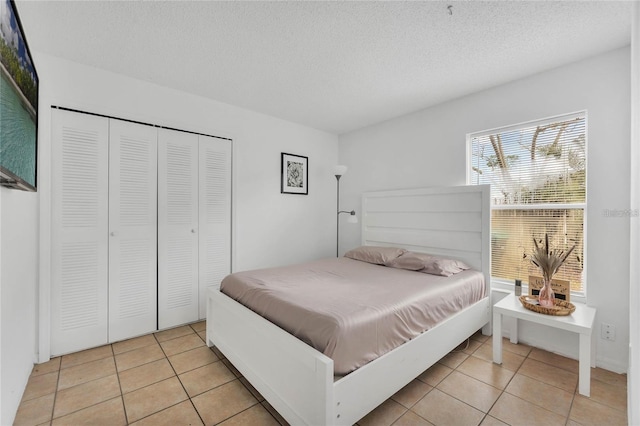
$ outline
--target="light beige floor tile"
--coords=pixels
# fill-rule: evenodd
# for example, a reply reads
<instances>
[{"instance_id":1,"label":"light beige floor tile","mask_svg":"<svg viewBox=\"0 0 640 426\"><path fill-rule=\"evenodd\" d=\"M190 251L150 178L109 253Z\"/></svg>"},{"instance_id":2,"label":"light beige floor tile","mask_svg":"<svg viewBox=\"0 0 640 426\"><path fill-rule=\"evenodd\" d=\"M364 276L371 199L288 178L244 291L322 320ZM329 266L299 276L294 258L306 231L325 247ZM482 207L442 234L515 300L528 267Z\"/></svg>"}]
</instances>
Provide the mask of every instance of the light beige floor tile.
<instances>
[{"instance_id":1,"label":"light beige floor tile","mask_svg":"<svg viewBox=\"0 0 640 426\"><path fill-rule=\"evenodd\" d=\"M57 392L54 410L54 419L85 408L98 403L120 396L120 390L117 375L111 375L69 388L61 390Z\"/></svg>"},{"instance_id":2,"label":"light beige floor tile","mask_svg":"<svg viewBox=\"0 0 640 426\"><path fill-rule=\"evenodd\" d=\"M127 417L129 422L134 422L138 420L188 399L180 382L176 377L173 377L137 390L123 395L124 403Z\"/></svg>"},{"instance_id":3,"label":"light beige floor tile","mask_svg":"<svg viewBox=\"0 0 640 426\"><path fill-rule=\"evenodd\" d=\"M196 323L190 324L190 326L196 333L201 331L205 331L206 329L206 321L201 321Z\"/></svg>"},{"instance_id":4,"label":"light beige floor tile","mask_svg":"<svg viewBox=\"0 0 640 426\"><path fill-rule=\"evenodd\" d=\"M120 384L123 394L125 394L169 378L175 376L175 373L171 366L166 358L165 358L120 372L118 375L120 380Z\"/></svg>"},{"instance_id":5,"label":"light beige floor tile","mask_svg":"<svg viewBox=\"0 0 640 426\"><path fill-rule=\"evenodd\" d=\"M125 424L125 412L131 411L135 424L201 424L200 410L207 425L222 422L226 425L249 424L288 424L285 420L277 413L218 350L204 346L206 322L201 322L56 358L34 367L14 424L49 424L54 411L54 424ZM383 424L427 426L433 424L477 424L479 418L484 426L502 426L511 420L515 424L555 424L560 418L569 426L626 424L626 376L599 369L592 369L591 399L576 394L577 378L577 361L524 345L512 345L507 339L503 339L503 366L492 364L492 341L478 332L470 339L437 363L363 419L360 424ZM159 385L172 380L174 384L163 391ZM183 388L196 397L190 402ZM115 376L113 352L119 373ZM507 386L500 398L498 388ZM54 394L57 382L60 387L56 398ZM168 360L162 348L169 350ZM139 398L136 402L131 397L134 393ZM156 341L157 335L162 342L162 347ZM122 399L119 388L127 395ZM490 407L489 415L481 414ZM447 415L456 415L452 421Z\"/></svg>"},{"instance_id":6,"label":"light beige floor tile","mask_svg":"<svg viewBox=\"0 0 640 426\"><path fill-rule=\"evenodd\" d=\"M280 425L285 426L289 426L289 423L271 406L267 401L263 401L261 404L278 422Z\"/></svg>"},{"instance_id":7,"label":"light beige floor tile","mask_svg":"<svg viewBox=\"0 0 640 426\"><path fill-rule=\"evenodd\" d=\"M150 334L114 343L113 342L112 346L114 354L118 354L126 352L146 346L156 344L157 342L155 338L152 334Z\"/></svg>"},{"instance_id":8,"label":"light beige floor tile","mask_svg":"<svg viewBox=\"0 0 640 426\"><path fill-rule=\"evenodd\" d=\"M463 352L450 352L438 361L438 363L442 364L452 369L456 368L464 361L470 356Z\"/></svg>"},{"instance_id":9,"label":"light beige floor tile","mask_svg":"<svg viewBox=\"0 0 640 426\"><path fill-rule=\"evenodd\" d=\"M13 425L15 426L38 425L50 421L52 416L55 394L53 393L37 398L28 400L24 400L20 403Z\"/></svg>"},{"instance_id":10,"label":"light beige floor tile","mask_svg":"<svg viewBox=\"0 0 640 426\"><path fill-rule=\"evenodd\" d=\"M211 346L211 350L215 353L218 358L222 360L226 359L226 357L224 355L217 347L213 346L212 348Z\"/></svg>"},{"instance_id":11,"label":"light beige floor tile","mask_svg":"<svg viewBox=\"0 0 640 426\"><path fill-rule=\"evenodd\" d=\"M169 356L184 352L196 348L205 346L204 343L196 333L191 334L175 338L170 340L164 341L160 343L166 355Z\"/></svg>"},{"instance_id":12,"label":"light beige floor tile","mask_svg":"<svg viewBox=\"0 0 640 426\"><path fill-rule=\"evenodd\" d=\"M112 346L110 345L103 346L74 353L62 356L61 363L61 369L67 368L83 363L93 361L104 358L108 357L113 356Z\"/></svg>"},{"instance_id":13,"label":"light beige floor tile","mask_svg":"<svg viewBox=\"0 0 640 426\"><path fill-rule=\"evenodd\" d=\"M605 383L598 380L591 380L590 395L590 399L621 411L627 411L627 394L626 387Z\"/></svg>"},{"instance_id":14,"label":"light beige floor tile","mask_svg":"<svg viewBox=\"0 0 640 426\"><path fill-rule=\"evenodd\" d=\"M436 388L460 400L485 413L487 413L500 395L501 391L487 384L473 378L465 375L457 371L454 371L444 379Z\"/></svg>"},{"instance_id":15,"label":"light beige floor tile","mask_svg":"<svg viewBox=\"0 0 640 426\"><path fill-rule=\"evenodd\" d=\"M88 362L61 370L58 383L58 390L65 389L103 377L111 375L116 373L115 363L113 357L108 357L98 360Z\"/></svg>"},{"instance_id":16,"label":"light beige floor tile","mask_svg":"<svg viewBox=\"0 0 640 426\"><path fill-rule=\"evenodd\" d=\"M434 425L411 411L408 411L400 417L392 426L432 426Z\"/></svg>"},{"instance_id":17,"label":"light beige floor tile","mask_svg":"<svg viewBox=\"0 0 640 426\"><path fill-rule=\"evenodd\" d=\"M522 399L563 416L567 417L570 410L574 395L571 393L520 374L516 374L507 387L505 391Z\"/></svg>"},{"instance_id":18,"label":"light beige floor tile","mask_svg":"<svg viewBox=\"0 0 640 426\"><path fill-rule=\"evenodd\" d=\"M502 359L502 366L507 369L513 371L517 371L525 360L525 356L524 356L505 350L503 346ZM491 343L485 343L477 350L472 355L482 359L493 363L493 349Z\"/></svg>"},{"instance_id":19,"label":"light beige floor tile","mask_svg":"<svg viewBox=\"0 0 640 426\"><path fill-rule=\"evenodd\" d=\"M447 367L440 363L436 363L424 372L418 376L418 379L427 384L434 387L444 379L448 375L453 371L451 368Z\"/></svg>"},{"instance_id":20,"label":"light beige floor tile","mask_svg":"<svg viewBox=\"0 0 640 426\"><path fill-rule=\"evenodd\" d=\"M435 425L478 425L484 417L484 413L440 391L436 388L429 392L425 397L412 407L412 411Z\"/></svg>"},{"instance_id":21,"label":"light beige floor tile","mask_svg":"<svg viewBox=\"0 0 640 426\"><path fill-rule=\"evenodd\" d=\"M611 426L622 426L627 425L627 419L626 412L622 412L578 394L575 396L569 417L572 420L582 425L589 426L600 426L604 425Z\"/></svg>"},{"instance_id":22,"label":"light beige floor tile","mask_svg":"<svg viewBox=\"0 0 640 426\"><path fill-rule=\"evenodd\" d=\"M70 426L85 425L109 425L118 426L127 424L122 400L121 396L113 399L91 406L73 413L53 420L52 426L61 426L66 425Z\"/></svg>"},{"instance_id":23,"label":"light beige floor tile","mask_svg":"<svg viewBox=\"0 0 640 426\"><path fill-rule=\"evenodd\" d=\"M185 425L194 426L203 424L191 401L187 400L172 406L131 424L137 426L164 426Z\"/></svg>"},{"instance_id":24,"label":"light beige floor tile","mask_svg":"<svg viewBox=\"0 0 640 426\"><path fill-rule=\"evenodd\" d=\"M491 416L487 415L483 421L482 422L480 426L510 426L505 423Z\"/></svg>"},{"instance_id":25,"label":"light beige floor tile","mask_svg":"<svg viewBox=\"0 0 640 426\"><path fill-rule=\"evenodd\" d=\"M602 368L597 367L591 369L591 380L595 379L608 384L616 386L623 386L626 390L627 384L627 374L619 374L612 371L602 369Z\"/></svg>"},{"instance_id":26,"label":"light beige floor tile","mask_svg":"<svg viewBox=\"0 0 640 426\"><path fill-rule=\"evenodd\" d=\"M530 346L521 343L515 344L511 343L510 339L503 337L503 349L510 352L524 357L528 356L533 348ZM488 340L487 344L492 344L492 342Z\"/></svg>"},{"instance_id":27,"label":"light beige floor tile","mask_svg":"<svg viewBox=\"0 0 640 426\"><path fill-rule=\"evenodd\" d=\"M115 356L117 371L119 372L161 359L165 357L164 353L158 344L156 343L151 345L146 346L123 353L119 354Z\"/></svg>"},{"instance_id":28,"label":"light beige floor tile","mask_svg":"<svg viewBox=\"0 0 640 426\"><path fill-rule=\"evenodd\" d=\"M240 381L251 393L259 402L263 402L264 401L264 397L251 385L246 378L242 377L243 378L239 378Z\"/></svg>"},{"instance_id":29,"label":"light beige floor tile","mask_svg":"<svg viewBox=\"0 0 640 426\"><path fill-rule=\"evenodd\" d=\"M237 379L192 398L193 403L201 417L207 425L219 423L233 416L258 403L256 399L251 394Z\"/></svg>"},{"instance_id":30,"label":"light beige floor tile","mask_svg":"<svg viewBox=\"0 0 640 426\"><path fill-rule=\"evenodd\" d=\"M177 374L180 374L211 363L218 361L219 359L211 349L205 346L194 349L170 356L169 359Z\"/></svg>"},{"instance_id":31,"label":"light beige floor tile","mask_svg":"<svg viewBox=\"0 0 640 426\"><path fill-rule=\"evenodd\" d=\"M460 365L457 370L465 374L483 382L499 389L504 389L515 373L512 371L501 366L474 356L471 356Z\"/></svg>"},{"instance_id":32,"label":"light beige floor tile","mask_svg":"<svg viewBox=\"0 0 640 426\"><path fill-rule=\"evenodd\" d=\"M471 339L476 340L482 343L483 343L490 339L492 337L490 336L483 335L481 330L479 330L471 336Z\"/></svg>"},{"instance_id":33,"label":"light beige floor tile","mask_svg":"<svg viewBox=\"0 0 640 426\"><path fill-rule=\"evenodd\" d=\"M620 374L616 373L596 367L591 369L591 378L611 385L626 387L627 385L627 374Z\"/></svg>"},{"instance_id":34,"label":"light beige floor tile","mask_svg":"<svg viewBox=\"0 0 640 426\"><path fill-rule=\"evenodd\" d=\"M190 397L193 397L216 387L232 381L236 379L235 375L221 362L216 362L187 372L180 375L179 378Z\"/></svg>"},{"instance_id":35,"label":"light beige floor tile","mask_svg":"<svg viewBox=\"0 0 640 426\"><path fill-rule=\"evenodd\" d=\"M419 380L415 379L391 397L395 401L399 403L407 408L410 408L427 394L433 387Z\"/></svg>"},{"instance_id":36,"label":"light beige floor tile","mask_svg":"<svg viewBox=\"0 0 640 426\"><path fill-rule=\"evenodd\" d=\"M32 370L31 376L35 376L53 372L59 370L61 362L61 357L55 357L44 363L39 364L35 364Z\"/></svg>"},{"instance_id":37,"label":"light beige floor tile","mask_svg":"<svg viewBox=\"0 0 640 426\"><path fill-rule=\"evenodd\" d=\"M278 426L279 424L273 416L260 404L257 404L252 407L224 421L219 425L228 426L252 426L256 425L265 426Z\"/></svg>"},{"instance_id":38,"label":"light beige floor tile","mask_svg":"<svg viewBox=\"0 0 640 426\"><path fill-rule=\"evenodd\" d=\"M162 331L155 333L155 337L158 342L163 342L169 340L186 335L193 334L195 333L189 325L174 328Z\"/></svg>"},{"instance_id":39,"label":"light beige floor tile","mask_svg":"<svg viewBox=\"0 0 640 426\"><path fill-rule=\"evenodd\" d=\"M452 352L464 352L464 351L470 344L470 343L472 340L470 337L462 342L451 351ZM472 341L476 344L481 344L480 342L474 340Z\"/></svg>"},{"instance_id":40,"label":"light beige floor tile","mask_svg":"<svg viewBox=\"0 0 640 426\"><path fill-rule=\"evenodd\" d=\"M517 372L542 382L555 386L572 393L575 391L578 383L578 374L546 363L527 358L519 370Z\"/></svg>"},{"instance_id":41,"label":"light beige floor tile","mask_svg":"<svg viewBox=\"0 0 640 426\"><path fill-rule=\"evenodd\" d=\"M471 339L467 339L469 340L462 345L457 348L457 349L461 350L465 353L470 355L474 353L481 345L482 347L482 343L476 340Z\"/></svg>"},{"instance_id":42,"label":"light beige floor tile","mask_svg":"<svg viewBox=\"0 0 640 426\"><path fill-rule=\"evenodd\" d=\"M533 348L528 358L538 361L546 363L565 370L569 371L573 373L578 374L579 370L579 361L572 359L556 354L536 348Z\"/></svg>"},{"instance_id":43,"label":"light beige floor tile","mask_svg":"<svg viewBox=\"0 0 640 426\"><path fill-rule=\"evenodd\" d=\"M407 408L396 402L390 399L388 399L356 423L360 426L388 426L392 424L404 414L407 410Z\"/></svg>"},{"instance_id":44,"label":"light beige floor tile","mask_svg":"<svg viewBox=\"0 0 640 426\"><path fill-rule=\"evenodd\" d=\"M505 392L500 397L489 413L491 416L511 425L552 426L556 425L560 426L565 424L567 418L559 415Z\"/></svg>"},{"instance_id":45,"label":"light beige floor tile","mask_svg":"<svg viewBox=\"0 0 640 426\"><path fill-rule=\"evenodd\" d=\"M58 380L59 373L57 370L52 372L30 377L23 393L22 400L26 401L27 400L38 398L45 395L55 393Z\"/></svg>"}]
</instances>

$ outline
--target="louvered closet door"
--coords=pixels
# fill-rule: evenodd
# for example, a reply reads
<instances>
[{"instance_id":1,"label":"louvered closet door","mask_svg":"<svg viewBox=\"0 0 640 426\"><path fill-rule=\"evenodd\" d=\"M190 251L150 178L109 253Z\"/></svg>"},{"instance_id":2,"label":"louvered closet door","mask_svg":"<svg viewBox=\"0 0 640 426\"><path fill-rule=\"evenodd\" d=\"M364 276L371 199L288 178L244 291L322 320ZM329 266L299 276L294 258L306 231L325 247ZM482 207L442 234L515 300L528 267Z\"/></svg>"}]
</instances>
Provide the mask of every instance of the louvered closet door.
<instances>
[{"instance_id":1,"label":"louvered closet door","mask_svg":"<svg viewBox=\"0 0 640 426\"><path fill-rule=\"evenodd\" d=\"M160 129L158 141L158 318L160 329L195 321L199 318L198 305L198 135L164 129Z\"/></svg>"},{"instance_id":2,"label":"louvered closet door","mask_svg":"<svg viewBox=\"0 0 640 426\"><path fill-rule=\"evenodd\" d=\"M108 119L104 118L52 109L52 255L51 300L51 350L53 356L107 343L108 216Z\"/></svg>"},{"instance_id":3,"label":"louvered closet door","mask_svg":"<svg viewBox=\"0 0 640 426\"><path fill-rule=\"evenodd\" d=\"M200 289L199 316L203 320L206 316L207 289L214 287L219 287L221 280L230 273L231 265L231 141L207 136L199 136L199 271L199 285Z\"/></svg>"},{"instance_id":4,"label":"louvered closet door","mask_svg":"<svg viewBox=\"0 0 640 426\"><path fill-rule=\"evenodd\" d=\"M109 204L109 341L113 342L157 330L157 129L153 127L112 119L110 123Z\"/></svg>"}]
</instances>

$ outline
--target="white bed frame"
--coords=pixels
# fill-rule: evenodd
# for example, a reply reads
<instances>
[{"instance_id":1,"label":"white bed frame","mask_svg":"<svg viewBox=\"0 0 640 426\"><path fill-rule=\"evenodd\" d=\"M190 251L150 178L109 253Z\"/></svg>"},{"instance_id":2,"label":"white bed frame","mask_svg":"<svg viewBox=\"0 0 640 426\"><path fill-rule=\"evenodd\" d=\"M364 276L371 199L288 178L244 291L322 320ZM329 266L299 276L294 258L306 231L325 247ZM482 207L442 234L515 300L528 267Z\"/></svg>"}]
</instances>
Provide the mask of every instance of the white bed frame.
<instances>
[{"instance_id":1,"label":"white bed frame","mask_svg":"<svg viewBox=\"0 0 640 426\"><path fill-rule=\"evenodd\" d=\"M485 275L486 297L417 337L344 377L334 379L333 361L329 358L215 289L208 293L207 324L207 341L209 346L215 345L280 414L292 425L352 425L435 363L480 328L489 336L491 332L490 275L490 212L489 185L369 192L362 196L362 245L402 246L410 250L444 255L462 260Z\"/></svg>"}]
</instances>

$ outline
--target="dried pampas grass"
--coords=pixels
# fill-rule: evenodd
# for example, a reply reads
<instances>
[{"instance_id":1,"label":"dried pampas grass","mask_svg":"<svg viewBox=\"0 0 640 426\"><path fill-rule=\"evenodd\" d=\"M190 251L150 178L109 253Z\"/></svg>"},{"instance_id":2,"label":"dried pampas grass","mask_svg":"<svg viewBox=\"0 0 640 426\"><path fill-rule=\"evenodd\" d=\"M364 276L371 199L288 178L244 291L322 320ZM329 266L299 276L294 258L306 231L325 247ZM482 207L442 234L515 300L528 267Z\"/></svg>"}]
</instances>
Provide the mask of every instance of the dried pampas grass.
<instances>
[{"instance_id":1,"label":"dried pampas grass","mask_svg":"<svg viewBox=\"0 0 640 426\"><path fill-rule=\"evenodd\" d=\"M548 234L545 234L544 246L539 245L538 241L534 238L533 239L535 248L533 252L530 256L530 261L542 271L545 281L550 281L553 276L564 263L575 248L575 245L567 251L562 250L554 252L550 250L549 245ZM539 243L542 244L542 239Z\"/></svg>"}]
</instances>

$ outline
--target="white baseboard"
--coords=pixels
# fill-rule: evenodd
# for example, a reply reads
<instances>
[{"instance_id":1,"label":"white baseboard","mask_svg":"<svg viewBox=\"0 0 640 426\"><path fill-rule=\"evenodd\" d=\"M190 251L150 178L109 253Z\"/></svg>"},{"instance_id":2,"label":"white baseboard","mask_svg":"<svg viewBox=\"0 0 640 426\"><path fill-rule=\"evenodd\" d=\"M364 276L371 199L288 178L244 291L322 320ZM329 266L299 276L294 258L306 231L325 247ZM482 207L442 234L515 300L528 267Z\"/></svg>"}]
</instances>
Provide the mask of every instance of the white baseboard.
<instances>
[{"instance_id":1,"label":"white baseboard","mask_svg":"<svg viewBox=\"0 0 640 426\"><path fill-rule=\"evenodd\" d=\"M522 335L519 335L519 342L537 348L560 355L567 358L577 360L575 355L566 353L565 349L556 344L552 341L539 341L534 338L522 339ZM627 374L627 365L623 365L619 361L604 357L600 357L596 355L596 366L603 369L619 374ZM510 338L509 331L508 329L503 332L503 337Z\"/></svg>"}]
</instances>

